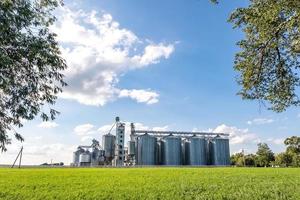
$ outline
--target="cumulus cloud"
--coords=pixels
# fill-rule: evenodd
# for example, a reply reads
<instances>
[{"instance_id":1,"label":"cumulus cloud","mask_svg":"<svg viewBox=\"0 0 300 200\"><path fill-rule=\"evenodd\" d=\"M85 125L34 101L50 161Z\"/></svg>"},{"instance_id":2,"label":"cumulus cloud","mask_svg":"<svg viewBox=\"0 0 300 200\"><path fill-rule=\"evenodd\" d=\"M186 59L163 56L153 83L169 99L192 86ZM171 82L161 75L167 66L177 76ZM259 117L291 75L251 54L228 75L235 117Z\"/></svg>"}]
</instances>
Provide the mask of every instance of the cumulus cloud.
<instances>
[{"instance_id":1,"label":"cumulus cloud","mask_svg":"<svg viewBox=\"0 0 300 200\"><path fill-rule=\"evenodd\" d=\"M47 121L43 121L45 122L40 122L42 123L38 124L38 127L43 128L48 128L46 129L54 128L60 125L55 122Z\"/></svg>"},{"instance_id":2,"label":"cumulus cloud","mask_svg":"<svg viewBox=\"0 0 300 200\"><path fill-rule=\"evenodd\" d=\"M62 56L66 59L69 68L65 71L66 79L69 85L61 95L62 98L74 100L86 105L102 106L111 101L121 98L127 97L141 103L152 104L157 103L159 95L157 92L151 90L118 88L118 84L120 76L131 70L142 68L152 64L158 63L163 59L168 59L175 49L173 44L147 42L141 39L134 33L126 28L122 28L118 22L108 13L99 13L95 11L85 12L81 10L75 11L66 7L60 12L58 23L51 28L59 36L57 38L61 45Z\"/></svg>"},{"instance_id":3,"label":"cumulus cloud","mask_svg":"<svg viewBox=\"0 0 300 200\"><path fill-rule=\"evenodd\" d=\"M95 126L91 124L88 123L86 124L79 125L74 128L74 131L76 135L81 136L91 135L95 133L95 129L94 131Z\"/></svg>"},{"instance_id":4,"label":"cumulus cloud","mask_svg":"<svg viewBox=\"0 0 300 200\"><path fill-rule=\"evenodd\" d=\"M263 118L255 118L255 119L247 121L247 124L252 125L260 125L273 123L274 121L273 119Z\"/></svg>"},{"instance_id":5,"label":"cumulus cloud","mask_svg":"<svg viewBox=\"0 0 300 200\"><path fill-rule=\"evenodd\" d=\"M213 128L213 132L218 133L228 133L229 135L231 145L232 144L245 144L249 143L258 142L259 139L256 134L252 133L247 129L240 129L234 126L228 126L224 124L217 126L214 130Z\"/></svg>"},{"instance_id":6,"label":"cumulus cloud","mask_svg":"<svg viewBox=\"0 0 300 200\"><path fill-rule=\"evenodd\" d=\"M284 143L284 138L269 138L268 137L267 142L270 142L277 145L283 145Z\"/></svg>"},{"instance_id":7,"label":"cumulus cloud","mask_svg":"<svg viewBox=\"0 0 300 200\"><path fill-rule=\"evenodd\" d=\"M135 90L137 89L130 90L124 89L120 91L119 96L120 97L128 97L135 100L140 103L153 104L158 102L159 100L158 101L159 94L155 93L157 92L142 90Z\"/></svg>"}]
</instances>

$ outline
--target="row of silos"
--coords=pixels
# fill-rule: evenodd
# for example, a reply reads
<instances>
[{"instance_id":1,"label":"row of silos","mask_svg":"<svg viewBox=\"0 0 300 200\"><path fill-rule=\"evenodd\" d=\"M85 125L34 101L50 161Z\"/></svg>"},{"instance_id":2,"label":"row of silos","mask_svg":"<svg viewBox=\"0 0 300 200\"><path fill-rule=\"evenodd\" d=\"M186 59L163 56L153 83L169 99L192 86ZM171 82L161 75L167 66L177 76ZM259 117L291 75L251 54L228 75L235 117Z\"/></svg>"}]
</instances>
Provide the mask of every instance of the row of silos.
<instances>
[{"instance_id":1,"label":"row of silos","mask_svg":"<svg viewBox=\"0 0 300 200\"><path fill-rule=\"evenodd\" d=\"M159 139L157 137L146 134L136 137L135 144L135 150L136 164L139 165L230 165L229 141L227 138L223 138L218 136L212 138L202 137L192 136L194 137L184 138L170 135Z\"/></svg>"},{"instance_id":2,"label":"row of silos","mask_svg":"<svg viewBox=\"0 0 300 200\"><path fill-rule=\"evenodd\" d=\"M76 166L97 166L104 162L104 151L97 148L92 148L92 151L90 151L87 149L86 149L79 147L73 154L73 165Z\"/></svg>"}]
</instances>

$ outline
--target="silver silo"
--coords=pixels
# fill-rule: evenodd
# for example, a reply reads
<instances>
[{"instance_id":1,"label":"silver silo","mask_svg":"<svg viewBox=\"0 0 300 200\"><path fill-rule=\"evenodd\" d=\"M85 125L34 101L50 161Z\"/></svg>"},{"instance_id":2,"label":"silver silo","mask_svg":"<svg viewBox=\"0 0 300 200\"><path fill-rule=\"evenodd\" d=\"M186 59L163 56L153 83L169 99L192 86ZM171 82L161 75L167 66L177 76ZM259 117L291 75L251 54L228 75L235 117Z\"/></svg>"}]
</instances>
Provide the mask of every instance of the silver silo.
<instances>
[{"instance_id":1,"label":"silver silo","mask_svg":"<svg viewBox=\"0 0 300 200\"><path fill-rule=\"evenodd\" d=\"M91 163L91 154L88 150L80 154L79 158L80 166L89 166Z\"/></svg>"},{"instance_id":2,"label":"silver silo","mask_svg":"<svg viewBox=\"0 0 300 200\"><path fill-rule=\"evenodd\" d=\"M181 165L182 157L181 138L179 137L172 136L168 136L163 139L163 164L166 165Z\"/></svg>"},{"instance_id":3,"label":"silver silo","mask_svg":"<svg viewBox=\"0 0 300 200\"><path fill-rule=\"evenodd\" d=\"M154 137L147 134L146 134L136 137L136 159L137 165L155 165L156 163L156 153L157 149L156 148L157 142L157 138Z\"/></svg>"},{"instance_id":4,"label":"silver silo","mask_svg":"<svg viewBox=\"0 0 300 200\"><path fill-rule=\"evenodd\" d=\"M203 137L197 137L195 136L190 138L189 153L189 165L207 165L207 142L205 138Z\"/></svg>"},{"instance_id":5,"label":"silver silo","mask_svg":"<svg viewBox=\"0 0 300 200\"><path fill-rule=\"evenodd\" d=\"M114 158L115 152L115 143L116 137L113 135L109 133L110 134L106 134L102 136L102 145L105 152L105 157L109 159L110 159Z\"/></svg>"},{"instance_id":6,"label":"silver silo","mask_svg":"<svg viewBox=\"0 0 300 200\"><path fill-rule=\"evenodd\" d=\"M229 143L229 139L227 138L223 138L219 136L212 138L209 143L209 148L210 160L212 165L230 165L230 156Z\"/></svg>"},{"instance_id":7,"label":"silver silo","mask_svg":"<svg viewBox=\"0 0 300 200\"><path fill-rule=\"evenodd\" d=\"M75 152L73 152L73 164L74 166L78 166L79 164L79 158L80 154L84 152L85 151L81 148L79 146Z\"/></svg>"},{"instance_id":8,"label":"silver silo","mask_svg":"<svg viewBox=\"0 0 300 200\"><path fill-rule=\"evenodd\" d=\"M128 155L135 155L135 141L128 141Z\"/></svg>"}]
</instances>

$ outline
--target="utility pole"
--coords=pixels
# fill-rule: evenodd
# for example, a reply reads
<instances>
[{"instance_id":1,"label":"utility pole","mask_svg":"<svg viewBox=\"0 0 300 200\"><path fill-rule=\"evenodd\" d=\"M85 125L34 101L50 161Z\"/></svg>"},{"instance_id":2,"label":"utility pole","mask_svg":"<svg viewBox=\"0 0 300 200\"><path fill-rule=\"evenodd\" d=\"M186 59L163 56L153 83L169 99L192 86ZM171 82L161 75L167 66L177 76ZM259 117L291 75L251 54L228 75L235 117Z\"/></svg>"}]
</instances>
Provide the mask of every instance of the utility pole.
<instances>
[{"instance_id":1,"label":"utility pole","mask_svg":"<svg viewBox=\"0 0 300 200\"><path fill-rule=\"evenodd\" d=\"M17 162L17 161L19 157L19 164L18 168L21 168L22 154L23 150L23 146L22 146L13 164L11 167L12 169L14 167L16 162Z\"/></svg>"}]
</instances>

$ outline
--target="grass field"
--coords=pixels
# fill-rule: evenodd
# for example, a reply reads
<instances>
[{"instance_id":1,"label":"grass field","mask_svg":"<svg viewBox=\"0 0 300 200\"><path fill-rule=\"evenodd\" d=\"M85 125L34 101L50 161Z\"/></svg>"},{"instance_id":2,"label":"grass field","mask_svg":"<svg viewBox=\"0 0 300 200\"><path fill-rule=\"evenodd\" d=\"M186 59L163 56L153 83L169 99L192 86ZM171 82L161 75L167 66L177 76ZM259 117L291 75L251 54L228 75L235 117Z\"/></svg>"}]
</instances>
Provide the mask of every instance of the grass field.
<instances>
[{"instance_id":1,"label":"grass field","mask_svg":"<svg viewBox=\"0 0 300 200\"><path fill-rule=\"evenodd\" d=\"M74 168L46 169L8 169L2 168L0 171L0 199L19 200L17 199L28 200L39 199L43 200L52 199L130 199L170 199L174 200L179 199L226 199L231 200L236 199L240 200L269 199L291 199L300 200L300 169L247 168L126 168L118 169L110 168L106 169L102 168L78 169Z\"/></svg>"}]
</instances>

